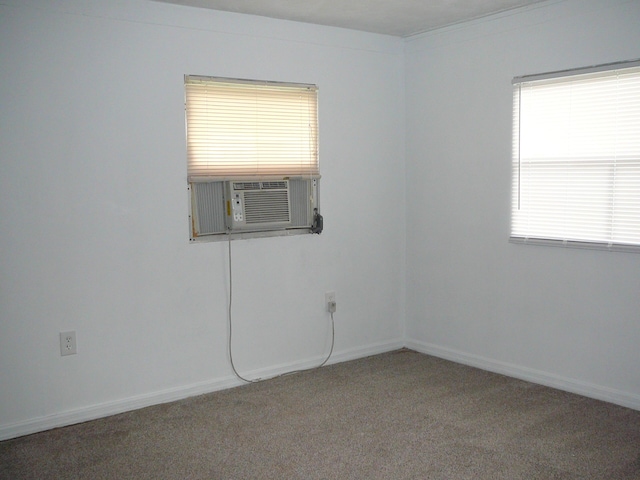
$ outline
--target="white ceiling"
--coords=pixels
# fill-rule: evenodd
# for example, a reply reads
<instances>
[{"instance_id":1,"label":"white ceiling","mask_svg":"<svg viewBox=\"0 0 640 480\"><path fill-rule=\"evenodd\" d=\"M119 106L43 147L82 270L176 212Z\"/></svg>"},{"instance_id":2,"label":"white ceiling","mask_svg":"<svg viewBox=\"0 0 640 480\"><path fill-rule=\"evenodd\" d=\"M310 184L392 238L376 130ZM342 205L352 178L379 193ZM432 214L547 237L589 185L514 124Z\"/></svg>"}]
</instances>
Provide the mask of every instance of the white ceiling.
<instances>
[{"instance_id":1,"label":"white ceiling","mask_svg":"<svg viewBox=\"0 0 640 480\"><path fill-rule=\"evenodd\" d=\"M545 0L158 0L163 2L281 19L346 28L370 32L404 37L449 25L540 2Z\"/></svg>"}]
</instances>

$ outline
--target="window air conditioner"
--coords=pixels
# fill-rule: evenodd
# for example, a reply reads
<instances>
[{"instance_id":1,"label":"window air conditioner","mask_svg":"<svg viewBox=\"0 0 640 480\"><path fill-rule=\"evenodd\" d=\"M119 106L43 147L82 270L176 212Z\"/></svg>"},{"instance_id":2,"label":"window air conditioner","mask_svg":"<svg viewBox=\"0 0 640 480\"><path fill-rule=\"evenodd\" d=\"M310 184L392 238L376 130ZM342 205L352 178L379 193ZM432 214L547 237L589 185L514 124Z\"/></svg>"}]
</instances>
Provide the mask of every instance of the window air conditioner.
<instances>
[{"instance_id":1,"label":"window air conditioner","mask_svg":"<svg viewBox=\"0 0 640 480\"><path fill-rule=\"evenodd\" d=\"M274 229L286 228L291 225L291 208L289 194L289 183L286 179L279 181L230 181L226 182L226 193L227 227L233 231L241 230Z\"/></svg>"},{"instance_id":2,"label":"window air conditioner","mask_svg":"<svg viewBox=\"0 0 640 480\"><path fill-rule=\"evenodd\" d=\"M318 179L284 179L282 180L235 180L191 183L191 240L206 235L215 235L230 232L253 232L276 231L295 229L311 229L313 225L314 209L318 207Z\"/></svg>"}]
</instances>

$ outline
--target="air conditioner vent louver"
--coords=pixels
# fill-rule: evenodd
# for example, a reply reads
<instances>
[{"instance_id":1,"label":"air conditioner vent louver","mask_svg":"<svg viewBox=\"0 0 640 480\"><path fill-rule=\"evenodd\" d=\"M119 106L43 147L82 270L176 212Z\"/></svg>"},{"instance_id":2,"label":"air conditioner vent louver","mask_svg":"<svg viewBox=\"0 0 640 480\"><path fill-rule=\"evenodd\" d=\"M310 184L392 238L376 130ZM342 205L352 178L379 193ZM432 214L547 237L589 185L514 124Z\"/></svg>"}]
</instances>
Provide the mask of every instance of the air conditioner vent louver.
<instances>
[{"instance_id":1,"label":"air conditioner vent louver","mask_svg":"<svg viewBox=\"0 0 640 480\"><path fill-rule=\"evenodd\" d=\"M233 182L233 189L236 190L259 190L260 188L260 182Z\"/></svg>"},{"instance_id":2,"label":"air conditioner vent louver","mask_svg":"<svg viewBox=\"0 0 640 480\"><path fill-rule=\"evenodd\" d=\"M262 189L286 189L287 187L287 182L285 181L269 181L267 182L262 182Z\"/></svg>"},{"instance_id":3,"label":"air conditioner vent louver","mask_svg":"<svg viewBox=\"0 0 640 480\"><path fill-rule=\"evenodd\" d=\"M248 224L258 224L278 222L290 222L289 209L289 202L287 189L278 191L249 191L244 193L245 209L245 222Z\"/></svg>"}]
</instances>

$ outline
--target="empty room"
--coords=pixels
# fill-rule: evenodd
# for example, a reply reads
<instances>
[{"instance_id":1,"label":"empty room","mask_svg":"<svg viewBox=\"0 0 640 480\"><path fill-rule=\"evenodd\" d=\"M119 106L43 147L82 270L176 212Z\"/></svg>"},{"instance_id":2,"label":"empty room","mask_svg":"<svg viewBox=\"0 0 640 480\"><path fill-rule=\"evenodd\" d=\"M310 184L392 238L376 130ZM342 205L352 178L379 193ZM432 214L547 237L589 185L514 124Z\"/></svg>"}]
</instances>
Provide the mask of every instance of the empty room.
<instances>
[{"instance_id":1,"label":"empty room","mask_svg":"<svg viewBox=\"0 0 640 480\"><path fill-rule=\"evenodd\" d=\"M634 479L640 474L640 0L318 1L0 0L0 478L229 478Z\"/></svg>"}]
</instances>

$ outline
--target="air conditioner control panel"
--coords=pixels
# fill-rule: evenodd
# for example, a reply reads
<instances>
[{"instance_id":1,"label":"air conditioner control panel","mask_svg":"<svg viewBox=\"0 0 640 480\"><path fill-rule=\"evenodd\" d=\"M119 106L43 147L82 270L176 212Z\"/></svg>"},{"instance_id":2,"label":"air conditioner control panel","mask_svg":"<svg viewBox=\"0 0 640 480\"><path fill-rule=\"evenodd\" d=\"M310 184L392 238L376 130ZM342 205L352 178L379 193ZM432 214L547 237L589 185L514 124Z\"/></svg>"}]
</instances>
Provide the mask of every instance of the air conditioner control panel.
<instances>
[{"instance_id":1,"label":"air conditioner control panel","mask_svg":"<svg viewBox=\"0 0 640 480\"><path fill-rule=\"evenodd\" d=\"M235 193L232 203L232 213L234 222L241 222L244 220L243 216L242 199L240 194Z\"/></svg>"}]
</instances>

